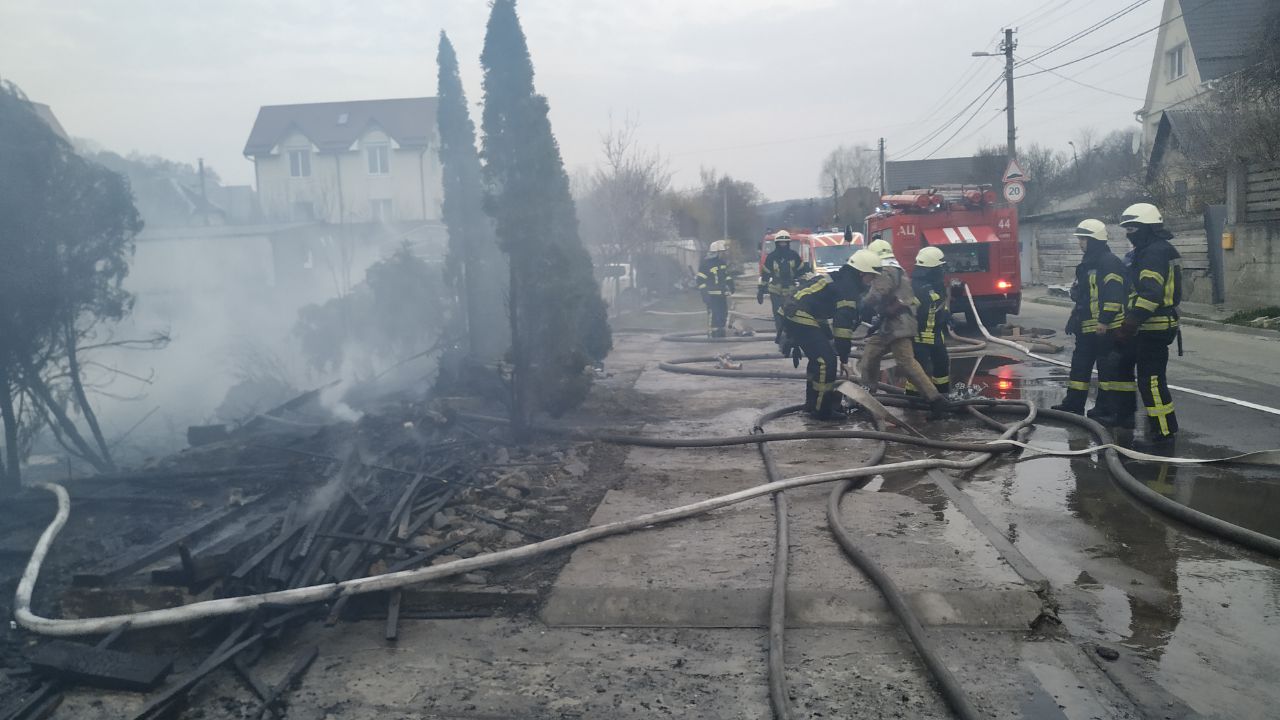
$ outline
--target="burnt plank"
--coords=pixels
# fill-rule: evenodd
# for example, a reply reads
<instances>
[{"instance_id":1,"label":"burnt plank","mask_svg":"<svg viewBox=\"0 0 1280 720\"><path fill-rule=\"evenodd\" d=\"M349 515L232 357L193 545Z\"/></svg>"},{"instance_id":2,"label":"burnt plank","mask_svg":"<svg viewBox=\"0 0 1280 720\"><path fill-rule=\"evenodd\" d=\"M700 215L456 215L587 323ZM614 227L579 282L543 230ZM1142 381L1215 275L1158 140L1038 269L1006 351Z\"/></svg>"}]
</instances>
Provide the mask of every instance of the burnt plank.
<instances>
[{"instance_id":1,"label":"burnt plank","mask_svg":"<svg viewBox=\"0 0 1280 720\"><path fill-rule=\"evenodd\" d=\"M231 660L237 655L262 639L262 634L259 633L221 652L216 652L202 663L197 669L188 674L180 681L166 690L146 705L139 714L135 716L135 720L152 720L163 715L169 711L173 702L177 701L199 682L212 672Z\"/></svg>"},{"instance_id":2,"label":"burnt plank","mask_svg":"<svg viewBox=\"0 0 1280 720\"><path fill-rule=\"evenodd\" d=\"M281 533L274 539L247 559L231 573L231 577L238 580L242 580L252 571L284 546L305 529L307 526L299 523L291 527L282 528Z\"/></svg>"},{"instance_id":3,"label":"burnt plank","mask_svg":"<svg viewBox=\"0 0 1280 720\"><path fill-rule=\"evenodd\" d=\"M178 543L195 537L220 522L241 512L253 502L251 501L243 504L225 507L172 529L164 534L156 541L127 553L92 571L74 575L73 584L80 586L99 586L128 575L174 552Z\"/></svg>"},{"instance_id":4,"label":"burnt plank","mask_svg":"<svg viewBox=\"0 0 1280 720\"><path fill-rule=\"evenodd\" d=\"M172 658L138 654L92 647L61 640L54 640L37 647L30 655L29 660L32 666L64 680L109 689L148 691L159 685L173 668Z\"/></svg>"},{"instance_id":5,"label":"burnt plank","mask_svg":"<svg viewBox=\"0 0 1280 720\"><path fill-rule=\"evenodd\" d=\"M267 699L258 717L263 718L269 712L273 712L281 706L284 694L299 682L301 677L317 658L319 651L318 647L312 646L301 654L272 692L271 696Z\"/></svg>"},{"instance_id":6,"label":"burnt plank","mask_svg":"<svg viewBox=\"0 0 1280 720\"><path fill-rule=\"evenodd\" d=\"M385 640L390 641L394 641L398 640L398 629L403 593L401 589L395 588L389 594L388 607L384 635Z\"/></svg>"}]
</instances>

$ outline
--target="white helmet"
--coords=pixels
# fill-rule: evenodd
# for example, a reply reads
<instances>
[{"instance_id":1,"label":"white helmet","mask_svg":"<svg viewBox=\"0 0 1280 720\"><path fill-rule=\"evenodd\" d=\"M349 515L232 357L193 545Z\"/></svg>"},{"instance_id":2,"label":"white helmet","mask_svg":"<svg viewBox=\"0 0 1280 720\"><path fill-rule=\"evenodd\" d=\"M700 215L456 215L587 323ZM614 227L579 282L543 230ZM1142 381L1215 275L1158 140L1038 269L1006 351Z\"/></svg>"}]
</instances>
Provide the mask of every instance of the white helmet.
<instances>
[{"instance_id":1,"label":"white helmet","mask_svg":"<svg viewBox=\"0 0 1280 720\"><path fill-rule=\"evenodd\" d=\"M894 258L894 254L892 246L889 242L880 238L876 238L865 248L875 253L882 260L889 260Z\"/></svg>"},{"instance_id":2,"label":"white helmet","mask_svg":"<svg viewBox=\"0 0 1280 720\"><path fill-rule=\"evenodd\" d=\"M718 240L711 243L708 251L712 253L725 252L728 248L728 244L726 240Z\"/></svg>"},{"instance_id":3,"label":"white helmet","mask_svg":"<svg viewBox=\"0 0 1280 720\"><path fill-rule=\"evenodd\" d=\"M780 230L775 234L773 238L775 242L790 242L792 238L787 230Z\"/></svg>"},{"instance_id":4,"label":"white helmet","mask_svg":"<svg viewBox=\"0 0 1280 720\"><path fill-rule=\"evenodd\" d=\"M944 254L941 249L934 246L925 246L919 251L915 259L915 266L925 268L933 268L942 266L946 262Z\"/></svg>"},{"instance_id":5,"label":"white helmet","mask_svg":"<svg viewBox=\"0 0 1280 720\"><path fill-rule=\"evenodd\" d=\"M1157 207L1149 203L1137 203L1130 206L1124 210L1121 217L1120 226L1126 226L1139 224L1146 225L1154 225L1163 224L1163 218Z\"/></svg>"},{"instance_id":6,"label":"white helmet","mask_svg":"<svg viewBox=\"0 0 1280 720\"><path fill-rule=\"evenodd\" d=\"M1080 222L1073 234L1079 238L1087 238L1106 242L1108 239L1108 233L1104 223L1096 219L1085 219Z\"/></svg>"},{"instance_id":7,"label":"white helmet","mask_svg":"<svg viewBox=\"0 0 1280 720\"><path fill-rule=\"evenodd\" d=\"M879 274L882 263L880 258L873 250L867 249L860 249L852 254L846 264L859 272Z\"/></svg>"}]
</instances>

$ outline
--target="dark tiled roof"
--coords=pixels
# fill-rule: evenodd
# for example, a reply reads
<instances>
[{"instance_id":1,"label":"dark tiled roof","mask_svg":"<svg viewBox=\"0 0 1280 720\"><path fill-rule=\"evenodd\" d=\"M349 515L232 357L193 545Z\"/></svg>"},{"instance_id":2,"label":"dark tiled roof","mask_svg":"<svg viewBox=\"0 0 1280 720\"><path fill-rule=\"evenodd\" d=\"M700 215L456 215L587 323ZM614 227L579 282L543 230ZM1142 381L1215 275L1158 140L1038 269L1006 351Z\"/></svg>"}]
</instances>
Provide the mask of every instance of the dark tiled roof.
<instances>
[{"instance_id":1,"label":"dark tiled roof","mask_svg":"<svg viewBox=\"0 0 1280 720\"><path fill-rule=\"evenodd\" d=\"M407 98L395 99L265 106L261 107L244 150L246 156L268 153L278 142L295 129L310 140L321 152L334 152L348 149L371 125L379 127L403 146L426 146L436 136L436 98Z\"/></svg>"},{"instance_id":2,"label":"dark tiled roof","mask_svg":"<svg viewBox=\"0 0 1280 720\"><path fill-rule=\"evenodd\" d=\"M1252 55L1258 32L1262 25L1269 6L1275 0L1182 0L1184 22L1202 81L1213 80L1241 69Z\"/></svg>"},{"instance_id":3,"label":"dark tiled roof","mask_svg":"<svg viewBox=\"0 0 1280 720\"><path fill-rule=\"evenodd\" d=\"M893 192L946 184L961 184L1000 183L1007 160L1003 157L971 157L945 158L923 160L886 162L885 173L885 184L888 191Z\"/></svg>"}]
</instances>

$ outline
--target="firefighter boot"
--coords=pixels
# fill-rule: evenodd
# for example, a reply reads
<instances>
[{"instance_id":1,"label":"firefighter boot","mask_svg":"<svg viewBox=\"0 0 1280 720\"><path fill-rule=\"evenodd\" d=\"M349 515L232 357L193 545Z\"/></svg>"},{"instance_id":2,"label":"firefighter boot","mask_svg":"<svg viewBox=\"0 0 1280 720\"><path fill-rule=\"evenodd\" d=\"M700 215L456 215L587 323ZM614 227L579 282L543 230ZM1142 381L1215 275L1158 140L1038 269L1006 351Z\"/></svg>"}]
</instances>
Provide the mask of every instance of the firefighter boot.
<instances>
[{"instance_id":1,"label":"firefighter boot","mask_svg":"<svg viewBox=\"0 0 1280 720\"><path fill-rule=\"evenodd\" d=\"M1066 396L1062 402L1052 406L1051 409L1059 411L1067 412L1079 415L1084 414L1086 401L1088 396L1088 391L1073 388L1067 390Z\"/></svg>"}]
</instances>

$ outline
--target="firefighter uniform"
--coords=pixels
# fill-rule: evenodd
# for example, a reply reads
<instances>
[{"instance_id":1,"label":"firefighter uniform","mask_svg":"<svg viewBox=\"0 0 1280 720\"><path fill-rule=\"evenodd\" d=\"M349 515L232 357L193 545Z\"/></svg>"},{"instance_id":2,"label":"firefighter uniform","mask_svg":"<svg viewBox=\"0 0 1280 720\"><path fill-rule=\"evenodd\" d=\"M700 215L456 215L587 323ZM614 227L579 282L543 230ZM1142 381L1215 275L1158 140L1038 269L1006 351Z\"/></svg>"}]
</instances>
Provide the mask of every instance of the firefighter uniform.
<instances>
[{"instance_id":1,"label":"firefighter uniform","mask_svg":"<svg viewBox=\"0 0 1280 720\"><path fill-rule=\"evenodd\" d=\"M934 404L944 400L915 356L913 342L918 332L916 312L919 304L905 271L895 264L884 264L864 300L863 316L874 313L879 316L879 329L867 339L863 346L863 355L859 364L861 382L871 392L878 386L882 358L891 352L898 368L919 391Z\"/></svg>"},{"instance_id":2,"label":"firefighter uniform","mask_svg":"<svg viewBox=\"0 0 1280 720\"><path fill-rule=\"evenodd\" d=\"M1065 331L1076 338L1072 357L1066 398L1052 409L1080 414L1084 413L1093 369L1096 364L1099 377L1097 398L1091 417L1109 417L1125 410L1132 416L1136 387L1133 381L1119 379L1113 332L1125 320L1125 305L1128 299L1128 283L1124 263L1109 250L1105 225L1101 221L1089 219L1081 222L1074 235L1085 243L1083 259L1077 266L1071 296L1075 303Z\"/></svg>"},{"instance_id":3,"label":"firefighter uniform","mask_svg":"<svg viewBox=\"0 0 1280 720\"><path fill-rule=\"evenodd\" d=\"M1172 236L1163 226L1159 211L1149 204L1141 203L1124 210L1121 225L1125 227L1134 248L1133 260L1128 272L1132 288L1124 320L1117 338L1119 350L1119 380L1134 382L1145 406L1148 422L1148 440L1157 442L1171 440L1177 432L1178 424L1166 376L1170 345L1177 339L1179 331L1178 312L1182 291L1181 257L1169 241ZM1136 406L1131 394L1126 406L1118 400L1116 419L1131 418Z\"/></svg>"},{"instance_id":4,"label":"firefighter uniform","mask_svg":"<svg viewBox=\"0 0 1280 720\"><path fill-rule=\"evenodd\" d=\"M939 266L930 268L921 267L918 260L912 281L913 289L919 305L917 311L917 332L913 342L914 357L931 380L934 388L944 396L950 392L950 362L945 333L950 316L946 297L943 292L943 268ZM908 380L906 388L910 393L916 391L914 383Z\"/></svg>"},{"instance_id":5,"label":"firefighter uniform","mask_svg":"<svg viewBox=\"0 0 1280 720\"><path fill-rule=\"evenodd\" d=\"M765 293L769 296L776 333L776 342L781 340L784 326L783 305L794 295L798 282L812 270L790 246L790 237L781 232L775 236L775 249L767 255L762 266L757 294L757 301L762 304Z\"/></svg>"},{"instance_id":6,"label":"firefighter uniform","mask_svg":"<svg viewBox=\"0 0 1280 720\"><path fill-rule=\"evenodd\" d=\"M725 337L726 327L728 316L728 302L735 289L734 281L729 266L721 255L727 245L722 241L715 241L711 247L711 254L703 260L696 275L696 287L702 294L709 316L709 334L713 337Z\"/></svg>"},{"instance_id":7,"label":"firefighter uniform","mask_svg":"<svg viewBox=\"0 0 1280 720\"><path fill-rule=\"evenodd\" d=\"M839 396L834 390L837 379L837 360L847 364L851 349L854 330L858 323L857 299L865 289L857 272L850 267L843 267L831 275L819 273L811 275L783 306L784 327L783 356L791 355L796 347L808 358L805 410L821 419L830 419L839 405Z\"/></svg>"}]
</instances>

